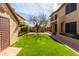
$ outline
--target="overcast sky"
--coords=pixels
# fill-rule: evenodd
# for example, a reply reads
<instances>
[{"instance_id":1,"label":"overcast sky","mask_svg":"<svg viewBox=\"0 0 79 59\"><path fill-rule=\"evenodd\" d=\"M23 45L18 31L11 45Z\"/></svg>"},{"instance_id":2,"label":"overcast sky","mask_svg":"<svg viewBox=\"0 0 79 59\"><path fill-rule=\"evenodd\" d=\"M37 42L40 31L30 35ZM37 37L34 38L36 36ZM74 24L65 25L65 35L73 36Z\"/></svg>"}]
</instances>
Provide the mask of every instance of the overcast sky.
<instances>
[{"instance_id":1,"label":"overcast sky","mask_svg":"<svg viewBox=\"0 0 79 59\"><path fill-rule=\"evenodd\" d=\"M58 4L54 3L47 3L49 4L45 3L12 3L11 5L15 10L15 11L26 19L28 19L30 15L35 15L36 16L40 14L41 13L47 14L46 15L48 18L49 16L53 11L57 9Z\"/></svg>"}]
</instances>

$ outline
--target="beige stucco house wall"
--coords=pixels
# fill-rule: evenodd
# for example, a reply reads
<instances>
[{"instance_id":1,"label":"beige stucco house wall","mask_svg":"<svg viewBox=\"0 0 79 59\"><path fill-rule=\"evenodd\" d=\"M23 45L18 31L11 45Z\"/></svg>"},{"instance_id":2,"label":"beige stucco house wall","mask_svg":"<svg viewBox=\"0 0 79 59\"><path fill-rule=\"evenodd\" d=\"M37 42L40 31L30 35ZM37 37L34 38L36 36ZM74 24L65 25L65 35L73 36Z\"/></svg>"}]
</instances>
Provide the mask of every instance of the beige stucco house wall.
<instances>
[{"instance_id":1,"label":"beige stucco house wall","mask_svg":"<svg viewBox=\"0 0 79 59\"><path fill-rule=\"evenodd\" d=\"M64 22L63 27L63 32L65 32L65 23L71 22L75 22L76 20L77 24L77 25L79 25L79 16L78 18L79 14L79 4L77 4L77 10L70 13L66 15L65 14L65 7L66 5L63 6L58 12L58 17L57 21L58 27L58 31L57 29L58 35L61 31L61 23ZM79 26L78 26L77 27L77 33L79 33Z\"/></svg>"},{"instance_id":2,"label":"beige stucco house wall","mask_svg":"<svg viewBox=\"0 0 79 59\"><path fill-rule=\"evenodd\" d=\"M18 35L20 28L19 28L17 23L12 20L10 20L10 43L11 45L16 42L17 38L18 40Z\"/></svg>"},{"instance_id":3,"label":"beige stucco house wall","mask_svg":"<svg viewBox=\"0 0 79 59\"><path fill-rule=\"evenodd\" d=\"M4 5L6 9L7 14L9 15L10 23L10 45L11 45L16 42L16 41L18 38L18 33L20 29L18 25L19 25L18 20L17 22L18 18L15 18L16 14L15 16L11 13L14 12L16 12L12 9L11 10L13 11L11 12L9 8L10 6L10 9L11 7L9 4L9 7L6 5L5 3Z\"/></svg>"},{"instance_id":4,"label":"beige stucco house wall","mask_svg":"<svg viewBox=\"0 0 79 59\"><path fill-rule=\"evenodd\" d=\"M75 43L75 44L79 46L79 40L71 37L65 36L60 34L61 32L61 25L63 22L62 29L63 33L65 33L65 24L71 22L77 22L77 34L79 34L79 3L77 3L77 10L74 11L66 15L65 14L65 6L68 4L66 3L65 3L61 5L58 10L57 10L50 15L50 17L54 16L56 13L58 15L56 20L53 19L51 23L52 29L52 34L54 32L53 27L54 29L54 24L57 23L57 34L55 34L61 38L61 39L66 40L70 40L70 41ZM51 17L51 19L52 19L52 18Z\"/></svg>"}]
</instances>

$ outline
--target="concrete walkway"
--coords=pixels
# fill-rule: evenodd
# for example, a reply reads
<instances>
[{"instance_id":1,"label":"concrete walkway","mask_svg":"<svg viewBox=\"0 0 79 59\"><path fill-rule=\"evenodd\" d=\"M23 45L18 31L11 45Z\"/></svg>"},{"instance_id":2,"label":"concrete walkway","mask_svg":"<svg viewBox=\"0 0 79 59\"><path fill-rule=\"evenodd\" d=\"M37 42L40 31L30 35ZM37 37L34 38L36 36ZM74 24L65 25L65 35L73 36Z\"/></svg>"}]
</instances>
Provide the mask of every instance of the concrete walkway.
<instances>
[{"instance_id":1,"label":"concrete walkway","mask_svg":"<svg viewBox=\"0 0 79 59\"><path fill-rule=\"evenodd\" d=\"M66 45L73 49L75 51L79 52L79 46L77 45L73 42L64 38L65 39L62 39L59 37L55 35L51 36L57 40L57 41L61 42L61 43Z\"/></svg>"},{"instance_id":2,"label":"concrete walkway","mask_svg":"<svg viewBox=\"0 0 79 59\"><path fill-rule=\"evenodd\" d=\"M8 48L4 50L1 52L0 51L0 56L16 56L16 54L20 52L21 48L9 47Z\"/></svg>"},{"instance_id":3,"label":"concrete walkway","mask_svg":"<svg viewBox=\"0 0 79 59\"><path fill-rule=\"evenodd\" d=\"M51 34L47 32L42 32L44 33L40 32L38 34L45 34L51 35ZM37 34L36 32L29 32L31 33L27 33L30 34Z\"/></svg>"}]
</instances>

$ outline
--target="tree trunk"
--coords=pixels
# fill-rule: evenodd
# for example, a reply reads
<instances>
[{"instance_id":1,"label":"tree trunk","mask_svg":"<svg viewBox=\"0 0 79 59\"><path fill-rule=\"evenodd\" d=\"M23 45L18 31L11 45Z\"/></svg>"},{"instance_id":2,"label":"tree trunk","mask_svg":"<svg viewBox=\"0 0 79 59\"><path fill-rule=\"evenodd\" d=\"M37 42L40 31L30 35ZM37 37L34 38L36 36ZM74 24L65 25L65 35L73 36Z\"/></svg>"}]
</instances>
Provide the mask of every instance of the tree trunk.
<instances>
[{"instance_id":1,"label":"tree trunk","mask_svg":"<svg viewBox=\"0 0 79 59\"><path fill-rule=\"evenodd\" d=\"M36 31L38 34L39 30L39 27L37 27Z\"/></svg>"}]
</instances>

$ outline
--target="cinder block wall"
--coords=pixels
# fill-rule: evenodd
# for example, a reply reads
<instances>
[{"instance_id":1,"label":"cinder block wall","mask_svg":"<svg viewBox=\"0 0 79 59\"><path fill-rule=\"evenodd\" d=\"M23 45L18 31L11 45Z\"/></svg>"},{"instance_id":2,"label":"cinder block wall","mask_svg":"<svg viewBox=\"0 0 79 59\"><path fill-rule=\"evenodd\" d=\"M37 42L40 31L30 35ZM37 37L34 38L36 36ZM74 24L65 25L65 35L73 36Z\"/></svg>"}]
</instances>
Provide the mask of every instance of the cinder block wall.
<instances>
[{"instance_id":1,"label":"cinder block wall","mask_svg":"<svg viewBox=\"0 0 79 59\"><path fill-rule=\"evenodd\" d=\"M0 13L0 16L3 18L0 19L1 21L0 22L4 22L2 23L0 23L0 50L1 51L8 47L9 45L9 37L10 39L9 34L9 24L10 26L9 21L8 14L6 13ZM3 27L3 30L1 30L2 29Z\"/></svg>"},{"instance_id":2,"label":"cinder block wall","mask_svg":"<svg viewBox=\"0 0 79 59\"><path fill-rule=\"evenodd\" d=\"M18 36L19 29L17 20L14 15L13 15L9 9L6 5L7 4L3 4L5 7L6 12L8 15L9 20L10 18L10 25L9 23L10 27L10 45L11 45L17 40Z\"/></svg>"},{"instance_id":3,"label":"cinder block wall","mask_svg":"<svg viewBox=\"0 0 79 59\"><path fill-rule=\"evenodd\" d=\"M1 51L11 45L15 42L16 42L16 41L18 37L18 33L20 29L18 26L18 23L15 18L12 14L8 7L7 8L6 4L2 3L1 5L0 3L0 7L4 7L4 8L0 10L0 16L4 18L1 18L1 19L3 23L2 22L3 25L0 24L3 28L4 25L4 29L2 30L5 30L6 27L7 30L3 32L1 29L0 32L0 51ZM4 12L2 12L3 9ZM9 23L8 24L8 22L9 22ZM9 34L10 34L10 35L9 36ZM10 40L9 41L9 39L10 39ZM10 43L10 44L9 45L9 43Z\"/></svg>"}]
</instances>

